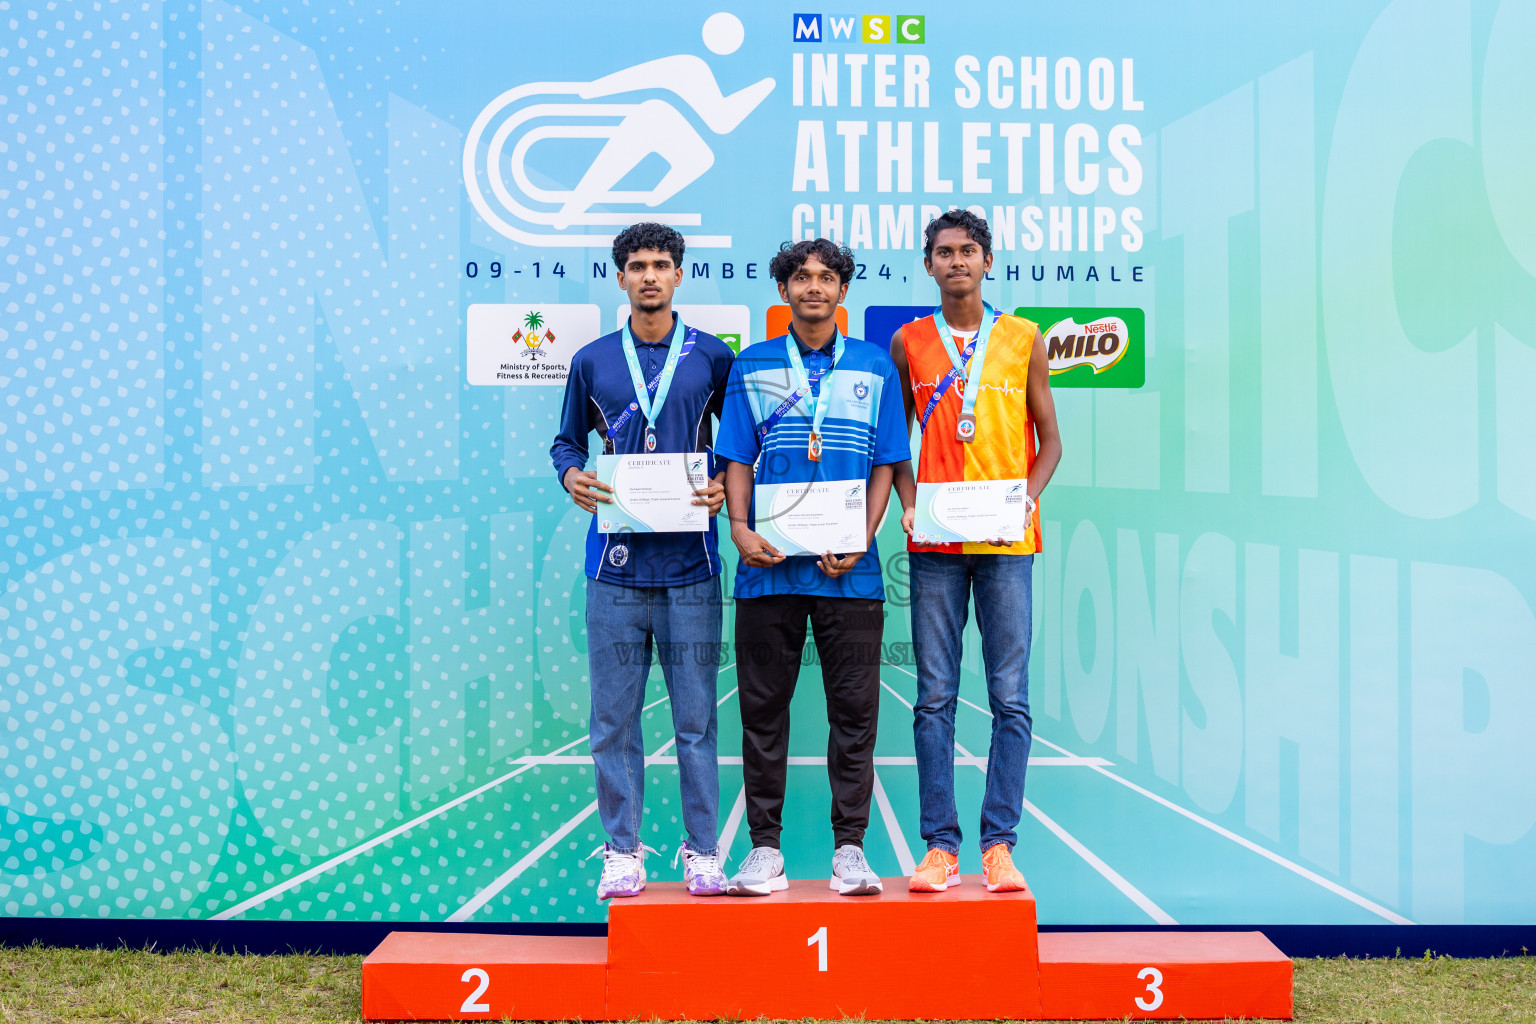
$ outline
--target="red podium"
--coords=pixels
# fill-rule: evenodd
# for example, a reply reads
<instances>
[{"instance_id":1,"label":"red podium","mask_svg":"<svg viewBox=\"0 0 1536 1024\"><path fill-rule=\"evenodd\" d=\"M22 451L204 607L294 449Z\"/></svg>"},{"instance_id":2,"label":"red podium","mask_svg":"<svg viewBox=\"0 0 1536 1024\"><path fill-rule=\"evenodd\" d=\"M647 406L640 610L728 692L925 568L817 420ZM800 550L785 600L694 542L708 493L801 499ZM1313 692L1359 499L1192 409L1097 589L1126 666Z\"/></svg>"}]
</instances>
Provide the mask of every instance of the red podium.
<instances>
[{"instance_id":1,"label":"red podium","mask_svg":"<svg viewBox=\"0 0 1536 1024\"><path fill-rule=\"evenodd\" d=\"M1038 934L1033 894L988 894L975 878L942 894L910 894L905 879L890 879L882 896L840 898L822 881L793 881L788 891L763 898L690 898L680 883L651 884L641 897L612 901L607 939L392 932L362 966L364 1019L676 1019L844 1017L899 1019L1292 1017L1291 962L1260 933L1118 932Z\"/></svg>"}]
</instances>

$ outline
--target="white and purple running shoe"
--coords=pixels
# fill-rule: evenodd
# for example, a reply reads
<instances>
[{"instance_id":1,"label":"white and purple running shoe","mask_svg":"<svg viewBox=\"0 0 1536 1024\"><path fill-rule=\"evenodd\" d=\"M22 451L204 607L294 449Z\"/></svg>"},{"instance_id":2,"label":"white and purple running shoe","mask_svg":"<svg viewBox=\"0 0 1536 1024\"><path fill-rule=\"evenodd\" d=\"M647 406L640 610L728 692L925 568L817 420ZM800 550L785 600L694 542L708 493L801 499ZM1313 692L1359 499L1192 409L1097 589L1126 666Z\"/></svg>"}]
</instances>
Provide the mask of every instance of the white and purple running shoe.
<instances>
[{"instance_id":1,"label":"white and purple running shoe","mask_svg":"<svg viewBox=\"0 0 1536 1024\"><path fill-rule=\"evenodd\" d=\"M642 844L637 851L626 853L613 849L611 844L606 843L591 854L587 860L600 854L603 858L603 867L597 886L597 895L600 900L616 897L631 897L639 895L645 888L646 880L644 857L646 852L656 852Z\"/></svg>"},{"instance_id":2,"label":"white and purple running shoe","mask_svg":"<svg viewBox=\"0 0 1536 1024\"><path fill-rule=\"evenodd\" d=\"M725 894L727 885L718 854L703 854L693 850L685 840L680 845L672 865L676 867L679 857L683 865L683 877L691 896L717 896Z\"/></svg>"}]
</instances>

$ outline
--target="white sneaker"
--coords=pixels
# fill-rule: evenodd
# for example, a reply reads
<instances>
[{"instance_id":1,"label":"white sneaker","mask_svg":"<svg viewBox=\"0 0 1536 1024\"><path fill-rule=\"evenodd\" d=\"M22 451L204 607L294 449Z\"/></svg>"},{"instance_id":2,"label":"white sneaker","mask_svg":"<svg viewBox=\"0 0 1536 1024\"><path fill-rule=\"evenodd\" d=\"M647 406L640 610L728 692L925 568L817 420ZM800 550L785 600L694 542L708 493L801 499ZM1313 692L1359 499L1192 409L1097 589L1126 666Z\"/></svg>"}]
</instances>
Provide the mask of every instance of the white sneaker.
<instances>
[{"instance_id":1,"label":"white sneaker","mask_svg":"<svg viewBox=\"0 0 1536 1024\"><path fill-rule=\"evenodd\" d=\"M646 877L644 859L646 852L656 852L643 844L632 853L618 851L605 843L586 859L603 855L603 867L597 886L597 896L601 900L617 897L630 897L639 895L646 888Z\"/></svg>"},{"instance_id":2,"label":"white sneaker","mask_svg":"<svg viewBox=\"0 0 1536 1024\"><path fill-rule=\"evenodd\" d=\"M727 886L727 894L734 896L764 896L787 889L788 883L782 855L779 850L767 847L754 847L743 862L737 874L731 878Z\"/></svg>"},{"instance_id":3,"label":"white sneaker","mask_svg":"<svg viewBox=\"0 0 1536 1024\"><path fill-rule=\"evenodd\" d=\"M836 850L834 854L830 888L842 895L863 895L878 894L883 891L883 882L869 865L861 848L853 845L844 845Z\"/></svg>"},{"instance_id":4,"label":"white sneaker","mask_svg":"<svg viewBox=\"0 0 1536 1024\"><path fill-rule=\"evenodd\" d=\"M726 893L727 880L720 865L721 857L717 854L702 854L693 850L685 840L679 846L673 864L674 869L680 859L683 865L683 877L689 894L695 896L718 896Z\"/></svg>"}]
</instances>

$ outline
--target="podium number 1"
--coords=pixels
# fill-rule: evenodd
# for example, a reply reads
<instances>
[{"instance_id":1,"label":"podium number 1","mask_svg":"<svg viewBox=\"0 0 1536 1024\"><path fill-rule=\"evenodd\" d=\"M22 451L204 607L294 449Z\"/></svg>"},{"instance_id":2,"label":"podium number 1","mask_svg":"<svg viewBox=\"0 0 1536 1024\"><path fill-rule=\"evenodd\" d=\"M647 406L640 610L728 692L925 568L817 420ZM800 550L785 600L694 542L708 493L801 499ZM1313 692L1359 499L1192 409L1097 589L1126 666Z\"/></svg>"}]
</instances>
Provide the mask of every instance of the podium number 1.
<instances>
[{"instance_id":1,"label":"podium number 1","mask_svg":"<svg viewBox=\"0 0 1536 1024\"><path fill-rule=\"evenodd\" d=\"M807 939L807 946L817 946L817 971L826 973L828 969L827 928L823 926Z\"/></svg>"},{"instance_id":2,"label":"podium number 1","mask_svg":"<svg viewBox=\"0 0 1536 1024\"><path fill-rule=\"evenodd\" d=\"M489 977L487 972L480 968L471 968L464 971L461 977L461 982L469 982L473 980L478 980L477 986L460 1007L461 1013L490 1012L490 1007L488 1003L478 1002L489 988Z\"/></svg>"},{"instance_id":3,"label":"podium number 1","mask_svg":"<svg viewBox=\"0 0 1536 1024\"><path fill-rule=\"evenodd\" d=\"M1136 1006L1147 1013L1156 1010L1163 1004L1164 994L1160 987L1164 980L1161 971L1154 967L1145 967L1137 974L1137 978L1146 983L1146 997L1138 996L1135 1000Z\"/></svg>"}]
</instances>

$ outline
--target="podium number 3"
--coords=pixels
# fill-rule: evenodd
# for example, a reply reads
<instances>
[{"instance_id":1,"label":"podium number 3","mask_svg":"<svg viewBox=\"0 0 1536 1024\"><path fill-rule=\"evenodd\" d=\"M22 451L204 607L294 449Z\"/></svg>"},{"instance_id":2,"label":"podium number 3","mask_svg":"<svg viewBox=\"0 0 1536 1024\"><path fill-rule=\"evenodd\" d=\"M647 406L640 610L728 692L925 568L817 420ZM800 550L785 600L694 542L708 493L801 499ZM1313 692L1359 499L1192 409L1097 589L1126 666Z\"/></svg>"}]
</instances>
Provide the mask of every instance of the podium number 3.
<instances>
[{"instance_id":1,"label":"podium number 3","mask_svg":"<svg viewBox=\"0 0 1536 1024\"><path fill-rule=\"evenodd\" d=\"M1136 1006L1142 1010L1149 1012L1157 1010L1162 1004L1164 999L1164 994L1160 987L1164 980L1161 971L1154 967L1146 967L1137 974L1137 978L1146 982L1147 997L1138 996L1135 1000Z\"/></svg>"},{"instance_id":2,"label":"podium number 3","mask_svg":"<svg viewBox=\"0 0 1536 1024\"><path fill-rule=\"evenodd\" d=\"M460 1012L467 1013L481 1012L485 1013L490 1011L490 1004L477 1001L488 991L489 983L489 977L487 972L480 968L470 968L465 971L461 977L461 982L469 982L473 980L478 980L478 985L460 1007Z\"/></svg>"},{"instance_id":3,"label":"podium number 3","mask_svg":"<svg viewBox=\"0 0 1536 1024\"><path fill-rule=\"evenodd\" d=\"M807 946L817 946L817 971L822 972L828 972L827 927L823 926L807 939Z\"/></svg>"}]
</instances>

